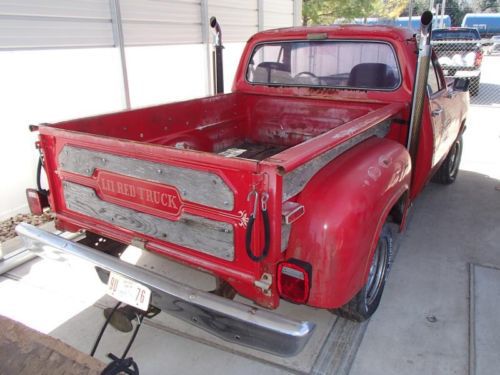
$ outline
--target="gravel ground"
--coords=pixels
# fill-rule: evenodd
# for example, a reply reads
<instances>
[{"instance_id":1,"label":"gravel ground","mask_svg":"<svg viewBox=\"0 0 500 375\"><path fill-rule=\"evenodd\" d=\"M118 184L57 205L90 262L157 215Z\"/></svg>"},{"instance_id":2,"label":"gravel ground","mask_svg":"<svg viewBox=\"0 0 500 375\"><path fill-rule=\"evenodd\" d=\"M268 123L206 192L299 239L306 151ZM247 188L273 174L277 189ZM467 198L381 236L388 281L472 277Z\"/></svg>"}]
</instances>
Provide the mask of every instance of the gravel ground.
<instances>
[{"instance_id":1,"label":"gravel ground","mask_svg":"<svg viewBox=\"0 0 500 375\"><path fill-rule=\"evenodd\" d=\"M37 226L38 226L47 222L54 220L54 215L50 212L46 212L41 215L23 214L19 214L4 221L0 222L0 243L5 241L16 236L15 228L18 223L25 222Z\"/></svg>"}]
</instances>

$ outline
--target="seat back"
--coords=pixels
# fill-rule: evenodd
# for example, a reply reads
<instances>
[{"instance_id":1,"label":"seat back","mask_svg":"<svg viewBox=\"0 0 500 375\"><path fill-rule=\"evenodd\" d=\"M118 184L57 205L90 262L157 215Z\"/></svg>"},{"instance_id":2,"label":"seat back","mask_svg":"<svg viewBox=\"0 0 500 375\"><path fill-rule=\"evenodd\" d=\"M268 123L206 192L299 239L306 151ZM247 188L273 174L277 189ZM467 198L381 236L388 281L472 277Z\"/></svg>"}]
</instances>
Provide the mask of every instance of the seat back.
<instances>
[{"instance_id":1,"label":"seat back","mask_svg":"<svg viewBox=\"0 0 500 375\"><path fill-rule=\"evenodd\" d=\"M350 73L348 81L348 86L353 87L377 89L387 89L394 88L397 82L393 72L389 65L381 63L361 63L353 67Z\"/></svg>"},{"instance_id":2,"label":"seat back","mask_svg":"<svg viewBox=\"0 0 500 375\"><path fill-rule=\"evenodd\" d=\"M293 81L286 65L281 63L275 62L262 62L255 68L253 81L261 83L280 83L289 84Z\"/></svg>"}]
</instances>

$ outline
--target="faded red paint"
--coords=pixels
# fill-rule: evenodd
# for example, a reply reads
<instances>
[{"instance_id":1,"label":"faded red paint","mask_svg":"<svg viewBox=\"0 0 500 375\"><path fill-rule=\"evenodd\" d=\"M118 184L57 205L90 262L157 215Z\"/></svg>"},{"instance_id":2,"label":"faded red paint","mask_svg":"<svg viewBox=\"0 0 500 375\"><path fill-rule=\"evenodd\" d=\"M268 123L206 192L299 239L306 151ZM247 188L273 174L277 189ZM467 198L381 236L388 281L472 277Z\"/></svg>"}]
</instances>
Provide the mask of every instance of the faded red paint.
<instances>
[{"instance_id":1,"label":"faded red paint","mask_svg":"<svg viewBox=\"0 0 500 375\"><path fill-rule=\"evenodd\" d=\"M183 203L177 189L171 186L161 184L138 179L104 171L98 171L96 179L97 183L97 193L102 200L107 201L144 212L154 214L158 216L166 216L171 219L177 217L181 210Z\"/></svg>"}]
</instances>

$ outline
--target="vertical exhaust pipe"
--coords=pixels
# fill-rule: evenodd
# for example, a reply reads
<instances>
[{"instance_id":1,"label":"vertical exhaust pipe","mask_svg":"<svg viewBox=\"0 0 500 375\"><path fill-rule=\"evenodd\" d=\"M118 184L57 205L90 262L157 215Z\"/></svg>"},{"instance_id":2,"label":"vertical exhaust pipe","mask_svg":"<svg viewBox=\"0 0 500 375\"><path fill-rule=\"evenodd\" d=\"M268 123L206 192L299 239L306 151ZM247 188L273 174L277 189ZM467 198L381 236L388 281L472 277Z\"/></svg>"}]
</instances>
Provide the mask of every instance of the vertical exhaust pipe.
<instances>
[{"instance_id":1,"label":"vertical exhaust pipe","mask_svg":"<svg viewBox=\"0 0 500 375\"><path fill-rule=\"evenodd\" d=\"M432 28L432 20L433 16L430 11L425 11L421 17L420 38L418 50L418 58L413 90L412 97L412 105L410 117L410 123L407 146L414 166L418 151L419 139L424 101L426 93L427 82L431 52L431 47L430 43Z\"/></svg>"},{"instance_id":2,"label":"vertical exhaust pipe","mask_svg":"<svg viewBox=\"0 0 500 375\"><path fill-rule=\"evenodd\" d=\"M214 76L214 92L217 94L224 92L223 71L223 59L222 52L223 48L222 43L222 34L220 26L215 17L210 17L210 26L214 29L215 35L214 42L214 46L215 50L212 57L213 58Z\"/></svg>"}]
</instances>

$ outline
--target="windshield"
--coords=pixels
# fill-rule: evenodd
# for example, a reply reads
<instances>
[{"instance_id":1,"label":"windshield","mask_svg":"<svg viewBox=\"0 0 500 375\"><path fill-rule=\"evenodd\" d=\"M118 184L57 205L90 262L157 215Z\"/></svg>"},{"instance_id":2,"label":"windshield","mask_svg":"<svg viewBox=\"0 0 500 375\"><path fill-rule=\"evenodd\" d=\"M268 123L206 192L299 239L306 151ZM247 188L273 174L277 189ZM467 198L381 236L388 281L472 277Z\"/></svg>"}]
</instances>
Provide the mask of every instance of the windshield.
<instances>
[{"instance_id":1,"label":"windshield","mask_svg":"<svg viewBox=\"0 0 500 375\"><path fill-rule=\"evenodd\" d=\"M474 29L464 30L454 30L448 29L450 30L432 30L432 40L479 40L480 38L478 31Z\"/></svg>"},{"instance_id":2,"label":"windshield","mask_svg":"<svg viewBox=\"0 0 500 375\"><path fill-rule=\"evenodd\" d=\"M254 50L247 69L247 80L251 83L268 85L349 88L355 88L379 90L392 90L398 87L400 82L400 72L394 52L389 44L378 42L312 41L295 41L293 42L280 42L257 45Z\"/></svg>"}]
</instances>

